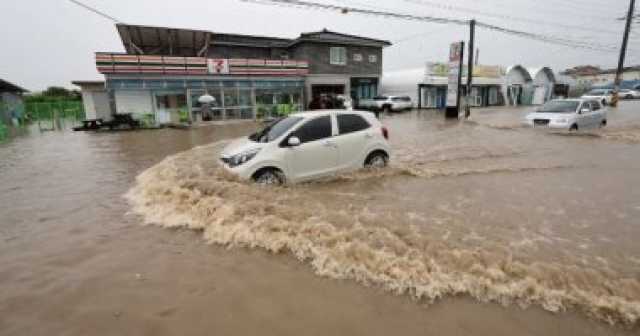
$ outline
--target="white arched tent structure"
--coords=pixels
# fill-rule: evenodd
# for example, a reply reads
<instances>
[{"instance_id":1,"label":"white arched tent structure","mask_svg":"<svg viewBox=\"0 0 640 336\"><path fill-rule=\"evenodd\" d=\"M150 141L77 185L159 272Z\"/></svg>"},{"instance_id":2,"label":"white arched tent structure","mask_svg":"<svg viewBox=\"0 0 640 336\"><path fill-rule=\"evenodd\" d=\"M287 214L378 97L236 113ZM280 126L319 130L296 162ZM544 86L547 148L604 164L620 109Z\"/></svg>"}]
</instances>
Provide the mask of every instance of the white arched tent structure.
<instances>
[{"instance_id":1,"label":"white arched tent structure","mask_svg":"<svg viewBox=\"0 0 640 336\"><path fill-rule=\"evenodd\" d=\"M550 67L542 67L538 68L533 68L527 69L533 81L533 95L531 103L533 105L541 105L543 104L552 98L553 94L554 85L556 84L556 79L554 74Z\"/></svg>"},{"instance_id":2,"label":"white arched tent structure","mask_svg":"<svg viewBox=\"0 0 640 336\"><path fill-rule=\"evenodd\" d=\"M515 106L522 105L529 105L531 100L530 98L533 84L533 78L527 69L520 65L515 65L508 68L505 75L504 85L505 101L507 105Z\"/></svg>"},{"instance_id":3,"label":"white arched tent structure","mask_svg":"<svg viewBox=\"0 0 640 336\"><path fill-rule=\"evenodd\" d=\"M381 87L380 91L382 95L407 96L411 97L411 98L414 103L418 101L418 84L423 83L425 79L425 71L424 66L420 68L416 68L401 70L386 72L382 75Z\"/></svg>"}]
</instances>

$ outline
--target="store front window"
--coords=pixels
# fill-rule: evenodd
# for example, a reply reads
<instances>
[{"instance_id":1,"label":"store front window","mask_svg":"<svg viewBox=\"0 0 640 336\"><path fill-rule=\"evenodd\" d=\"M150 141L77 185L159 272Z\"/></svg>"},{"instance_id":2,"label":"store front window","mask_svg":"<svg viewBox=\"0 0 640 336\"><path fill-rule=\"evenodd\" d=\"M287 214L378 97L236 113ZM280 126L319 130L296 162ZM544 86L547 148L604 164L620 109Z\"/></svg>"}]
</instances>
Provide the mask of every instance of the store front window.
<instances>
[{"instance_id":1,"label":"store front window","mask_svg":"<svg viewBox=\"0 0 640 336\"><path fill-rule=\"evenodd\" d=\"M257 118L270 118L282 116L301 111L303 106L302 97L302 90L299 88L285 88L283 89L256 89L256 102Z\"/></svg>"},{"instance_id":2,"label":"store front window","mask_svg":"<svg viewBox=\"0 0 640 336\"><path fill-rule=\"evenodd\" d=\"M192 90L191 93L192 112L194 121L207 121L220 120L223 118L222 97L221 91L218 87L214 89L202 90ZM215 99L215 101L209 104L205 105L199 102L199 98L207 93Z\"/></svg>"},{"instance_id":3,"label":"store front window","mask_svg":"<svg viewBox=\"0 0 640 336\"><path fill-rule=\"evenodd\" d=\"M224 88L224 105L225 119L253 119L253 106L251 96L251 89L239 88Z\"/></svg>"}]
</instances>

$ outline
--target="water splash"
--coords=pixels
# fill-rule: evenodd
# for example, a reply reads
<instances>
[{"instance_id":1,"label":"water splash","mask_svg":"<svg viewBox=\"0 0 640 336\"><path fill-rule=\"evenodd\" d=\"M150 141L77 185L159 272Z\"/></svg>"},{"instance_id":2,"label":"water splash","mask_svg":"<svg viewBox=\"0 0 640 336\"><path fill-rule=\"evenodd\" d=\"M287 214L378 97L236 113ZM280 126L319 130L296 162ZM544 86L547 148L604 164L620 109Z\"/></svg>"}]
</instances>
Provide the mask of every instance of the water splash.
<instances>
[{"instance_id":1,"label":"water splash","mask_svg":"<svg viewBox=\"0 0 640 336\"><path fill-rule=\"evenodd\" d=\"M126 195L136 213L142 216L145 223L168 227L184 227L202 231L206 241L230 247L261 248L273 253L290 253L299 260L308 263L318 275L336 279L352 279L362 284L379 286L393 292L432 302L445 296L468 295L480 301L525 307L534 304L553 312L575 309L609 323L637 327L640 319L640 283L638 279L622 278L601 270L549 262L525 262L514 259L507 250L466 249L449 245L446 239L432 237L411 225L398 226L404 229L394 229L377 225L365 208L349 207L336 214L322 199L304 202L306 187L264 188L230 179L213 159L224 143L216 143L171 156L140 174L135 185ZM468 174L488 174L541 169L561 169L563 165L510 167L506 166L459 168L412 166L405 162L401 166L385 170L359 172L338 177L343 181L404 175L414 178L443 178ZM394 218L401 222L407 218Z\"/></svg>"}]
</instances>

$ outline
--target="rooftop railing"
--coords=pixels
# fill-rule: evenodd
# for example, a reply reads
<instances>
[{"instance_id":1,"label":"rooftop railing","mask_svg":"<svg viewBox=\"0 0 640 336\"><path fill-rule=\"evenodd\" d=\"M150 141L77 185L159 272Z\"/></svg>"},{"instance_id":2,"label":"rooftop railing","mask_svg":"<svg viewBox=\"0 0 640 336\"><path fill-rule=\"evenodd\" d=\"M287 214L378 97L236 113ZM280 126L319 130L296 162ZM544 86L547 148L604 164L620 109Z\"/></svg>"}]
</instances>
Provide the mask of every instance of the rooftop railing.
<instances>
[{"instance_id":1,"label":"rooftop railing","mask_svg":"<svg viewBox=\"0 0 640 336\"><path fill-rule=\"evenodd\" d=\"M264 75L287 76L302 76L307 75L309 66L307 61L293 60L249 59L219 59L196 57L159 56L151 55L133 55L113 53L96 53L96 62L97 70L103 74L156 74L179 75Z\"/></svg>"}]
</instances>

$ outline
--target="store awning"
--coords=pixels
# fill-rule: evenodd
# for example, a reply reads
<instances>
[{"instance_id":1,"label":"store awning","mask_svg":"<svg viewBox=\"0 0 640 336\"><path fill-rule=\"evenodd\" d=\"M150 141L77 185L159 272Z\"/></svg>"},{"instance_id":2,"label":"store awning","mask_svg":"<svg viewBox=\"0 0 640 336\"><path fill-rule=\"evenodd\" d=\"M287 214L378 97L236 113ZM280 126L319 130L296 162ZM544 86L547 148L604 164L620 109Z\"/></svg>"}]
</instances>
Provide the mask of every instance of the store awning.
<instances>
[{"instance_id":1,"label":"store awning","mask_svg":"<svg viewBox=\"0 0 640 336\"><path fill-rule=\"evenodd\" d=\"M211 33L207 31L187 29L175 29L164 27L145 26L124 24L116 24L117 29L127 53L130 54L157 54L160 52L167 55L185 56L190 55L204 55L210 43Z\"/></svg>"}]
</instances>

